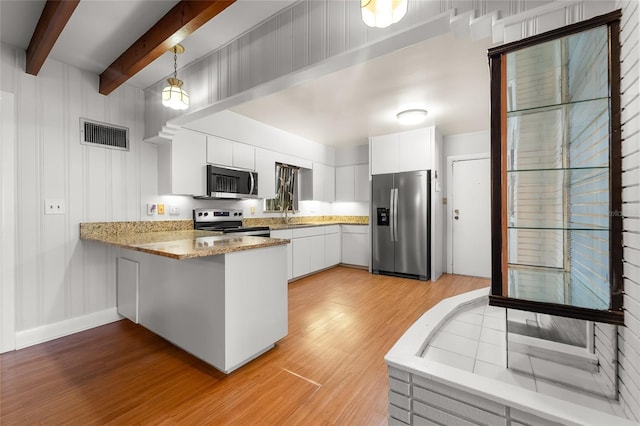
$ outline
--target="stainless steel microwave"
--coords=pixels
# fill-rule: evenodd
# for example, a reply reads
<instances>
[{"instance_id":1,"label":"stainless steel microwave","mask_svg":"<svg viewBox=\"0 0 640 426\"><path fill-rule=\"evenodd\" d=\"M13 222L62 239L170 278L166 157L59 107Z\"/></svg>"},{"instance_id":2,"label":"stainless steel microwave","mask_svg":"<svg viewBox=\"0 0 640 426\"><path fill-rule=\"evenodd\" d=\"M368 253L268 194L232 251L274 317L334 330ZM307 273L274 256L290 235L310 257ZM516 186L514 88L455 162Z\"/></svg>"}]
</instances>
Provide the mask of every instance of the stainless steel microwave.
<instances>
[{"instance_id":1,"label":"stainless steel microwave","mask_svg":"<svg viewBox=\"0 0 640 426\"><path fill-rule=\"evenodd\" d=\"M258 177L256 172L249 171L245 170L231 169L207 165L206 175L207 189L207 196L198 198L221 199L237 199L258 198Z\"/></svg>"}]
</instances>

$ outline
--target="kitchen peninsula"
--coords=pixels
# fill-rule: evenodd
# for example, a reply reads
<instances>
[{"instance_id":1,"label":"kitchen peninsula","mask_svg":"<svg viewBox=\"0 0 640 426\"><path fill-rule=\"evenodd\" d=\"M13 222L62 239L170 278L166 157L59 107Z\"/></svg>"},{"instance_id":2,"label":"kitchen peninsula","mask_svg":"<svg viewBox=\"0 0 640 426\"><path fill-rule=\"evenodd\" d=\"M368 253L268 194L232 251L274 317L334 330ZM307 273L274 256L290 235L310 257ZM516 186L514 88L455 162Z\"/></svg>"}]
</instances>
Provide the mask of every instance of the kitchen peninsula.
<instances>
[{"instance_id":1,"label":"kitchen peninsula","mask_svg":"<svg viewBox=\"0 0 640 426\"><path fill-rule=\"evenodd\" d=\"M260 237L223 235L215 232L193 230L193 221L90 223L79 224L81 240L103 243L117 247L117 301L119 313L150 330L223 372L229 373L272 348L275 342L287 335L287 240Z\"/></svg>"}]
</instances>

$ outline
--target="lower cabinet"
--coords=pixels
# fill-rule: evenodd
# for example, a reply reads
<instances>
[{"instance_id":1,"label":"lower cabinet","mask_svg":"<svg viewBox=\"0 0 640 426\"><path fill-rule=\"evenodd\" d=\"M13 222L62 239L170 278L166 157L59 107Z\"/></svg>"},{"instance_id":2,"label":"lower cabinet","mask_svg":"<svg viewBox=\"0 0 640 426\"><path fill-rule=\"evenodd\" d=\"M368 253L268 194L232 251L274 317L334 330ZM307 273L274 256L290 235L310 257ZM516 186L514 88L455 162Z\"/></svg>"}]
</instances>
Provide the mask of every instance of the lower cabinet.
<instances>
[{"instance_id":1,"label":"lower cabinet","mask_svg":"<svg viewBox=\"0 0 640 426\"><path fill-rule=\"evenodd\" d=\"M324 258L325 262L324 267L326 268L334 266L341 262L341 240L340 225L330 225L325 227L324 250L325 248Z\"/></svg>"},{"instance_id":2,"label":"lower cabinet","mask_svg":"<svg viewBox=\"0 0 640 426\"><path fill-rule=\"evenodd\" d=\"M366 267L368 267L370 258L369 249L369 229L368 225L341 225L341 229L342 253L341 260L343 264Z\"/></svg>"},{"instance_id":3,"label":"lower cabinet","mask_svg":"<svg viewBox=\"0 0 640 426\"><path fill-rule=\"evenodd\" d=\"M293 278L293 269L292 254L293 250L292 245L292 230L288 229L282 230L272 230L270 233L271 238L286 239L290 240L290 242L287 246L287 279L290 280Z\"/></svg>"},{"instance_id":4,"label":"lower cabinet","mask_svg":"<svg viewBox=\"0 0 640 426\"><path fill-rule=\"evenodd\" d=\"M313 273L342 263L344 264L365 267L369 267L369 227L365 225L324 225L271 231L271 238L289 239L291 243L287 246L287 253L288 263L287 268L289 280Z\"/></svg>"}]
</instances>

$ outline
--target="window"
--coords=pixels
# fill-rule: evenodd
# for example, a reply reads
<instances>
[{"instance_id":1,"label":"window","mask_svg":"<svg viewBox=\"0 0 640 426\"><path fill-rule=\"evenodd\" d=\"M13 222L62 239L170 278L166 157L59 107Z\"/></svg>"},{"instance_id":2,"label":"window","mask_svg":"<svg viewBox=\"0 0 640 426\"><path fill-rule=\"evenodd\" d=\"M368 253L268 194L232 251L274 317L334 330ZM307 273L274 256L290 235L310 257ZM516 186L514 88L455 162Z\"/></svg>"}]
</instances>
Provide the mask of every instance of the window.
<instances>
[{"instance_id":1,"label":"window","mask_svg":"<svg viewBox=\"0 0 640 426\"><path fill-rule=\"evenodd\" d=\"M620 105L619 11L490 50L492 114L492 287L490 303L499 306L601 322L623 324L622 287Z\"/></svg>"},{"instance_id":2,"label":"window","mask_svg":"<svg viewBox=\"0 0 640 426\"><path fill-rule=\"evenodd\" d=\"M276 163L276 198L272 199L265 199L264 212L288 212L295 213L298 209L298 177L299 167L293 166L280 163Z\"/></svg>"}]
</instances>

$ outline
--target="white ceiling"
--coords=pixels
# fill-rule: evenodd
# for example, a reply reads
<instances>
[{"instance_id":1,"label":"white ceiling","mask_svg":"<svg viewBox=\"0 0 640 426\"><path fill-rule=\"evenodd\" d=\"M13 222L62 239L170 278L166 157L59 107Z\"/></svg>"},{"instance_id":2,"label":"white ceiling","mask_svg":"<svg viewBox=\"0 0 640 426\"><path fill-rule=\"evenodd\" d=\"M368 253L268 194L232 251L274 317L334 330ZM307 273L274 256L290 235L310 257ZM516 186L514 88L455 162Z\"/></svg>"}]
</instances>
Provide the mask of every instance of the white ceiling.
<instances>
[{"instance_id":1,"label":"white ceiling","mask_svg":"<svg viewBox=\"0 0 640 426\"><path fill-rule=\"evenodd\" d=\"M489 41L472 43L468 38L456 38L450 33L331 74L263 98L232 108L232 111L326 145L339 146L365 144L369 136L382 135L427 125L436 125L443 134L456 134L489 130L490 107L489 72L486 52L490 45ZM397 122L396 113L413 108L427 109L427 122L405 128Z\"/></svg>"},{"instance_id":2,"label":"white ceiling","mask_svg":"<svg viewBox=\"0 0 640 426\"><path fill-rule=\"evenodd\" d=\"M486 56L489 41L475 43L467 38L456 39L451 35L445 35L286 90L233 108L238 113L320 143L335 146L362 144L371 136L405 130L395 120L395 113L406 108L424 108L429 111L427 125L436 124L444 135L489 130L489 75ZM82 0L50 53L51 58L97 74L102 73L117 57L175 5L177 1L155 0ZM194 61L232 40L269 17L292 4L296 0L239 0L182 42L187 52L178 57L179 68ZM26 49L45 2L41 0L20 1L0 0L0 41ZM126 82L130 85L145 89L170 75L173 68L173 55L168 52Z\"/></svg>"}]
</instances>

